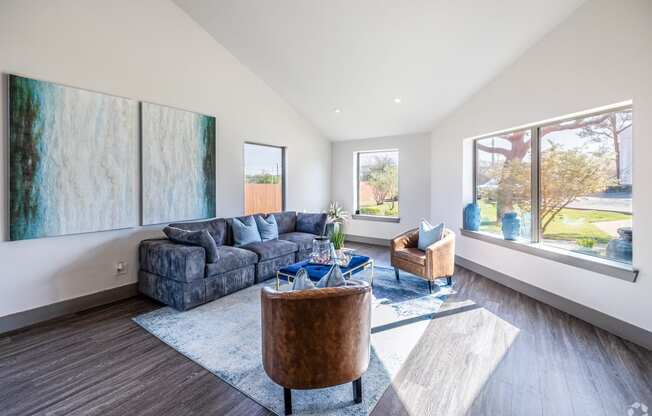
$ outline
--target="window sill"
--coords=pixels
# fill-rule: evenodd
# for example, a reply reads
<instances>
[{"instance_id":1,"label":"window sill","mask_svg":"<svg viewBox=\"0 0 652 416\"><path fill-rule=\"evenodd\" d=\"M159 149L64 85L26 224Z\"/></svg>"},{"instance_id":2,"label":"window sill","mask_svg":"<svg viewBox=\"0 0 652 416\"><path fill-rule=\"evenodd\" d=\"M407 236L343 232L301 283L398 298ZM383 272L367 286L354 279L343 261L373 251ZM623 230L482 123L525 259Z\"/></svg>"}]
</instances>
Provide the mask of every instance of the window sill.
<instances>
[{"instance_id":1,"label":"window sill","mask_svg":"<svg viewBox=\"0 0 652 416\"><path fill-rule=\"evenodd\" d=\"M400 223L400 217L395 217L379 216L359 214L353 214L351 219L369 221L385 222L396 223Z\"/></svg>"},{"instance_id":2,"label":"window sill","mask_svg":"<svg viewBox=\"0 0 652 416\"><path fill-rule=\"evenodd\" d=\"M639 271L633 267L624 263L590 256L559 249L541 244L515 241L508 241L488 233L461 229L461 235L526 253L539 257L606 275L631 282L635 282L638 276Z\"/></svg>"}]
</instances>

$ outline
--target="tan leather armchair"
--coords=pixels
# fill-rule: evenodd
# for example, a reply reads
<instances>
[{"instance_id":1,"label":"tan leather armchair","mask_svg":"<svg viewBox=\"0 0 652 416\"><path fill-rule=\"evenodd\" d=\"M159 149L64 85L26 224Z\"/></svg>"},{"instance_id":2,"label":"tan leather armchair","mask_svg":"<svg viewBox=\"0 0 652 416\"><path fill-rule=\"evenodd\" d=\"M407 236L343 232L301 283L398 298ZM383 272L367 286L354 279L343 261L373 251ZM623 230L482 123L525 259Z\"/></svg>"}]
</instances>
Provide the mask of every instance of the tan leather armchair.
<instances>
[{"instance_id":1,"label":"tan leather armchair","mask_svg":"<svg viewBox=\"0 0 652 416\"><path fill-rule=\"evenodd\" d=\"M450 229L445 229L441 240L427 247L425 252L418 249L418 229L413 229L395 237L391 242L391 264L394 268L396 277L399 281L399 269L403 270L418 276L428 281L429 292L432 293L432 282L436 279L447 277L447 284L451 286L451 278L454 273L455 259L455 235Z\"/></svg>"},{"instance_id":2,"label":"tan leather armchair","mask_svg":"<svg viewBox=\"0 0 652 416\"><path fill-rule=\"evenodd\" d=\"M315 389L353 382L353 395L356 403L362 402L362 376L368 367L370 356L371 306L371 288L367 282L350 279L347 286L289 292L281 292L265 286L261 291L262 344L263 366L269 377L284 388L285 414L292 414L291 389Z\"/></svg>"}]
</instances>

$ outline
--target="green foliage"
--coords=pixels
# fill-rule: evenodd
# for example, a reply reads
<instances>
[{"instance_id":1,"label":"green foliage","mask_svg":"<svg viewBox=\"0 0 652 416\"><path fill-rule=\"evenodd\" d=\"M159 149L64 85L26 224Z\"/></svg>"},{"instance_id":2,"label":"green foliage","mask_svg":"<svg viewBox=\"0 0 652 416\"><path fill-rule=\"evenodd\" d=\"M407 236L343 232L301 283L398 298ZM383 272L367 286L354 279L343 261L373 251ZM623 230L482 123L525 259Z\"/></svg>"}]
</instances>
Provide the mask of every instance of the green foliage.
<instances>
[{"instance_id":1,"label":"green foliage","mask_svg":"<svg viewBox=\"0 0 652 416\"><path fill-rule=\"evenodd\" d=\"M580 247L584 248L591 249L593 248L596 242L594 239L590 238L580 238L576 240L576 243L579 248Z\"/></svg>"},{"instance_id":2,"label":"green foliage","mask_svg":"<svg viewBox=\"0 0 652 416\"><path fill-rule=\"evenodd\" d=\"M343 231L339 227L334 230L330 236L330 239L333 244L335 249L338 250L342 248L344 244L345 240L345 235Z\"/></svg>"},{"instance_id":3,"label":"green foliage","mask_svg":"<svg viewBox=\"0 0 652 416\"><path fill-rule=\"evenodd\" d=\"M396 162L391 158L387 156L383 157L376 157L374 164L370 166L363 179L367 181L372 188L375 200L377 205L381 205L386 201L392 202L398 200L398 172Z\"/></svg>"},{"instance_id":4,"label":"green foliage","mask_svg":"<svg viewBox=\"0 0 652 416\"><path fill-rule=\"evenodd\" d=\"M360 207L360 214L367 215L385 216L396 217L399 215L399 206L398 202L386 202L380 205L373 205Z\"/></svg>"},{"instance_id":5,"label":"green foliage","mask_svg":"<svg viewBox=\"0 0 652 416\"><path fill-rule=\"evenodd\" d=\"M567 205L578 197L603 191L614 182L609 170L611 163L611 159L605 155L587 153L581 149L564 150L558 145L551 142L550 148L542 153L541 164L541 186L542 190L541 213L541 219L542 229L544 233L559 212Z\"/></svg>"},{"instance_id":6,"label":"green foliage","mask_svg":"<svg viewBox=\"0 0 652 416\"><path fill-rule=\"evenodd\" d=\"M254 184L279 184L281 180L281 175L273 175L266 172L261 172L263 173L252 175L246 175L246 182Z\"/></svg>"}]
</instances>

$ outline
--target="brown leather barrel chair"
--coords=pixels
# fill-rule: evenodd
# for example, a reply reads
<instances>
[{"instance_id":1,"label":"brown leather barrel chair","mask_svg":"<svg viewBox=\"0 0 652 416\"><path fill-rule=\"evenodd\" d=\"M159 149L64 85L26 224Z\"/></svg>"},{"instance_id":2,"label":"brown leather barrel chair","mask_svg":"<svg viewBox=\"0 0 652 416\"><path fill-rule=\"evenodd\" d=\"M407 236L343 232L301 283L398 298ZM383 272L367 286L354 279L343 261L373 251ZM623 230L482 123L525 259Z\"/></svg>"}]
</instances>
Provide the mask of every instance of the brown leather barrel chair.
<instances>
[{"instance_id":1,"label":"brown leather barrel chair","mask_svg":"<svg viewBox=\"0 0 652 416\"><path fill-rule=\"evenodd\" d=\"M371 288L368 283L354 279L347 281L347 286L284 292L277 291L268 286L261 290L262 342L263 366L269 377L284 388L285 414L292 414L291 389L316 389L353 382L353 396L356 403L362 402L362 376L367 370L370 358L371 300Z\"/></svg>"},{"instance_id":2,"label":"brown leather barrel chair","mask_svg":"<svg viewBox=\"0 0 652 416\"><path fill-rule=\"evenodd\" d=\"M396 277L399 281L399 269L406 271L422 278L428 282L429 292L432 293L432 282L437 279L442 278L447 278L447 285L451 285L455 267L455 235L450 229L445 229L443 233L442 239L427 247L425 251L418 250L418 229L413 229L395 237L391 242L391 264L394 268Z\"/></svg>"}]
</instances>

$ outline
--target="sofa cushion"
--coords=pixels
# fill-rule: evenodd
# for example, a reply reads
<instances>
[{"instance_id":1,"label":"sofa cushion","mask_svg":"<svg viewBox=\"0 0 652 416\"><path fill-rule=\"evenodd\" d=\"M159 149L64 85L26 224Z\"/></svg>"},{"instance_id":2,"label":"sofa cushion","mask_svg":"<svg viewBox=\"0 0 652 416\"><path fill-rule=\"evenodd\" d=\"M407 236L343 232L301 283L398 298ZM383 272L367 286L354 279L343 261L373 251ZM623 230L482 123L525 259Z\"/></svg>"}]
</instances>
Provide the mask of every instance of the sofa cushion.
<instances>
[{"instance_id":1,"label":"sofa cushion","mask_svg":"<svg viewBox=\"0 0 652 416\"><path fill-rule=\"evenodd\" d=\"M177 223L168 224L170 227L179 228L179 229L192 231L206 229L211 235L218 246L227 244L227 221L223 218L215 218L215 219L204 221Z\"/></svg>"},{"instance_id":2,"label":"sofa cushion","mask_svg":"<svg viewBox=\"0 0 652 416\"><path fill-rule=\"evenodd\" d=\"M283 240L272 240L270 241L253 243L242 246L243 249L250 250L258 255L258 260L261 261L275 258L294 253L299 249L296 244L292 242Z\"/></svg>"},{"instance_id":3,"label":"sofa cushion","mask_svg":"<svg viewBox=\"0 0 652 416\"><path fill-rule=\"evenodd\" d=\"M424 251L419 250L418 248L414 248L410 247L411 248L405 248L399 249L394 252L394 256L403 260L420 265L425 266L426 259L426 255Z\"/></svg>"},{"instance_id":4,"label":"sofa cushion","mask_svg":"<svg viewBox=\"0 0 652 416\"><path fill-rule=\"evenodd\" d=\"M274 213L272 214L275 218L278 226L278 233L282 234L296 231L296 224L297 216L296 212L292 211L288 211L284 212Z\"/></svg>"},{"instance_id":5,"label":"sofa cushion","mask_svg":"<svg viewBox=\"0 0 652 416\"><path fill-rule=\"evenodd\" d=\"M206 261L210 263L216 262L218 259L217 246L213 238L206 229L193 231L180 229L174 227L168 226L163 229L163 231L170 240L174 242L198 246L204 248L206 255Z\"/></svg>"},{"instance_id":6,"label":"sofa cushion","mask_svg":"<svg viewBox=\"0 0 652 416\"><path fill-rule=\"evenodd\" d=\"M294 231L314 234L320 236L324 234L326 224L327 220L327 213L298 213L296 220L296 230Z\"/></svg>"},{"instance_id":7,"label":"sofa cushion","mask_svg":"<svg viewBox=\"0 0 652 416\"><path fill-rule=\"evenodd\" d=\"M233 234L234 246L241 247L251 243L261 242L262 240L253 216L247 216L249 217L233 218L231 223Z\"/></svg>"},{"instance_id":8,"label":"sofa cushion","mask_svg":"<svg viewBox=\"0 0 652 416\"><path fill-rule=\"evenodd\" d=\"M299 251L312 251L312 242L316 235L307 233L299 232L292 232L279 235L279 239L293 242L293 243L297 244Z\"/></svg>"},{"instance_id":9,"label":"sofa cushion","mask_svg":"<svg viewBox=\"0 0 652 416\"><path fill-rule=\"evenodd\" d=\"M272 215L267 216L266 218L260 215L255 215L255 219L262 241L267 241L274 240L278 239L278 227L274 216Z\"/></svg>"},{"instance_id":10,"label":"sofa cushion","mask_svg":"<svg viewBox=\"0 0 652 416\"><path fill-rule=\"evenodd\" d=\"M206 277L213 276L256 264L258 259L257 255L250 251L240 248L228 246L220 246L218 249L219 260L214 263L210 263L206 264Z\"/></svg>"}]
</instances>

